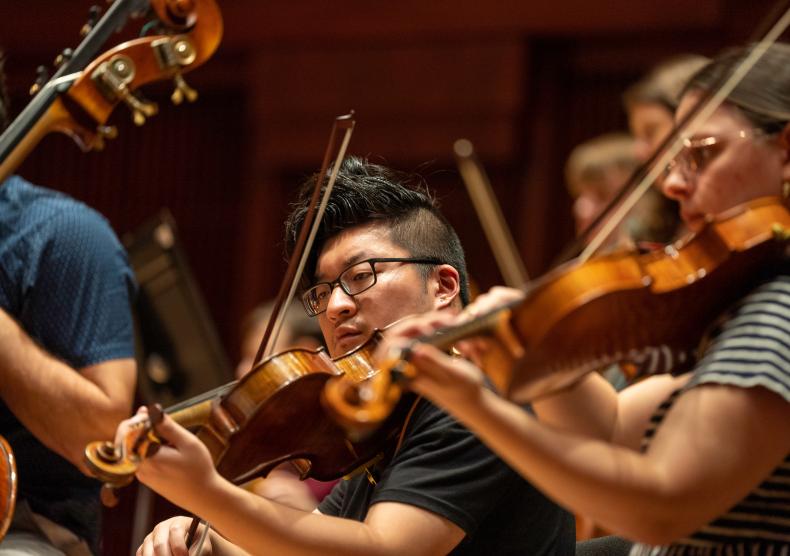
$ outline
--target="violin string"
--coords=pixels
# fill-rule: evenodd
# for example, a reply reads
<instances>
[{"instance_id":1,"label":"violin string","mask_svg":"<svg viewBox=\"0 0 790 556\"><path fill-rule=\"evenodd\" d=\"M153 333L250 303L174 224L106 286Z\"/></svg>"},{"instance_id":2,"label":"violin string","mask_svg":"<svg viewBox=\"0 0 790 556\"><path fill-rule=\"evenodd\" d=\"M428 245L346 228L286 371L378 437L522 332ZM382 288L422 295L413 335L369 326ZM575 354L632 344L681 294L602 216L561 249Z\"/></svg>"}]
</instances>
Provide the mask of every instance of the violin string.
<instances>
[{"instance_id":1,"label":"violin string","mask_svg":"<svg viewBox=\"0 0 790 556\"><path fill-rule=\"evenodd\" d=\"M230 382L198 395L173 405L165 409L165 413L169 414L177 412L195 405L202 402L221 396L231 390L238 384L238 379Z\"/></svg>"}]
</instances>

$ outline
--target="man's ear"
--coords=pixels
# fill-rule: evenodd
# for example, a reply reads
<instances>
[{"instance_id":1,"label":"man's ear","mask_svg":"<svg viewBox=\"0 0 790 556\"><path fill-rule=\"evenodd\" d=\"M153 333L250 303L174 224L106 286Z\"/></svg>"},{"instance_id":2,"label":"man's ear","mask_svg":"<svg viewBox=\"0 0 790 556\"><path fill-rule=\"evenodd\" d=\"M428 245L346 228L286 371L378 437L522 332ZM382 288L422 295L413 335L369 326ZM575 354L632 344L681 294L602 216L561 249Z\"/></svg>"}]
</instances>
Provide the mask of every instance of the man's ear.
<instances>
[{"instance_id":1,"label":"man's ear","mask_svg":"<svg viewBox=\"0 0 790 556\"><path fill-rule=\"evenodd\" d=\"M434 297L434 309L440 309L451 306L460 293L460 277L458 271L452 266L447 264L443 264L436 267L434 271L435 288Z\"/></svg>"}]
</instances>

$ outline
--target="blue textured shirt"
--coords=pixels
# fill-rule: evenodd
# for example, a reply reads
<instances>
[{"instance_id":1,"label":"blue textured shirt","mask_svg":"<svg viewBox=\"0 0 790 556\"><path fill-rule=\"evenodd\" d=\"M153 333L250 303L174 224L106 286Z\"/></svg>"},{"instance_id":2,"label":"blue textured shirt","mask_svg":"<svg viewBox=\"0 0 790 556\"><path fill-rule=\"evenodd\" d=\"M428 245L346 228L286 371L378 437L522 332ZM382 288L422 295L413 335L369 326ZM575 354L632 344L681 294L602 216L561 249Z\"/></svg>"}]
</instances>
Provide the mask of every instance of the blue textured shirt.
<instances>
[{"instance_id":1,"label":"blue textured shirt","mask_svg":"<svg viewBox=\"0 0 790 556\"><path fill-rule=\"evenodd\" d=\"M32 338L48 352L67 363L76 370L108 360L134 357L134 344L130 302L134 292L134 280L124 251L105 219L89 207L62 194L32 185L15 175L0 186L0 307L13 317ZM93 543L98 533L98 482L87 478L68 462L42 445L0 401L0 432L11 444L17 460L20 498L28 501L33 510L65 526Z\"/></svg>"}]
</instances>

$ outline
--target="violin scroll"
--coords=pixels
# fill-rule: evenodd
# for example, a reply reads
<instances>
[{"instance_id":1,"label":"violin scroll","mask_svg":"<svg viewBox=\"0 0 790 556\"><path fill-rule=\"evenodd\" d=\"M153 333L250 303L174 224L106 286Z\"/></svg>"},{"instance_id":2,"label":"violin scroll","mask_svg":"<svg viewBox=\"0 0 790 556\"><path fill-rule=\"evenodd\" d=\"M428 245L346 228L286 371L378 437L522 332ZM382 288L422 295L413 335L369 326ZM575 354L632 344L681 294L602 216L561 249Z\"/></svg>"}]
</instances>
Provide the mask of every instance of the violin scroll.
<instances>
[{"instance_id":1,"label":"violin scroll","mask_svg":"<svg viewBox=\"0 0 790 556\"><path fill-rule=\"evenodd\" d=\"M162 20L177 29L190 30L184 33L146 37L125 42L110 50L92 62L80 75L66 94L68 100L80 106L85 115L89 116L97 125L103 125L116 105L122 101L131 110L135 124L141 125L158 111L156 105L141 98L136 92L142 85L169 78L174 80L174 91L170 99L177 105L184 100L193 101L198 97L196 91L186 84L182 74L204 63L216 50L222 35L222 18L214 0L156 1L153 6ZM173 9L179 16L173 22Z\"/></svg>"},{"instance_id":2,"label":"violin scroll","mask_svg":"<svg viewBox=\"0 0 790 556\"><path fill-rule=\"evenodd\" d=\"M328 415L343 428L352 440L357 441L368 437L386 420L398 403L402 395L401 376L412 377L415 370L401 358L393 359L391 370L380 372L360 382L354 380L346 375L330 378L321 393L321 402Z\"/></svg>"},{"instance_id":3,"label":"violin scroll","mask_svg":"<svg viewBox=\"0 0 790 556\"><path fill-rule=\"evenodd\" d=\"M85 449L84 460L92 475L104 483L105 488L116 489L130 484L141 462L156 452L161 444L161 440L155 435L155 426L163 420L163 412L160 406L154 405L149 410L148 415L143 415L137 420L130 420L119 431L119 436L121 440L117 445L109 441L97 441L89 443Z\"/></svg>"}]
</instances>

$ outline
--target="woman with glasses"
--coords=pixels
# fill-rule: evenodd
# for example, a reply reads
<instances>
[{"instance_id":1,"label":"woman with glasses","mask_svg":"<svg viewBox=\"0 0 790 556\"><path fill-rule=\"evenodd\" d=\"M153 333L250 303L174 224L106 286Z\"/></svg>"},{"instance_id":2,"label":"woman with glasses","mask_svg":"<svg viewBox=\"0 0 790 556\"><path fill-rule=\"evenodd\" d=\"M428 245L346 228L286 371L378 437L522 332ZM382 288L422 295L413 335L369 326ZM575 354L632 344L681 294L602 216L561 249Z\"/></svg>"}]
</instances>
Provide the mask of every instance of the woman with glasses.
<instances>
[{"instance_id":1,"label":"woman with glasses","mask_svg":"<svg viewBox=\"0 0 790 556\"><path fill-rule=\"evenodd\" d=\"M531 482L561 504L592 519L614 533L637 541L630 554L790 554L790 272L787 255L754 277L754 289L728 310L710 331L694 370L680 377L655 376L616 393L599 375L589 375L570 389L535 403L536 417L481 387L481 372L468 361L450 358L426 344L413 347L411 361L419 371L411 386L450 411ZM772 196L787 203L790 176L790 44L776 44L762 58L708 120L687 136L684 147L667 170L662 186L665 194L679 203L683 220L690 229L698 232L708 218L756 198ZM750 51L746 49L723 55L692 77L677 110L678 121ZM390 342L397 344L455 320L435 314L401 325L390 333ZM499 288L471 306L474 313L519 294Z\"/></svg>"}]
</instances>

